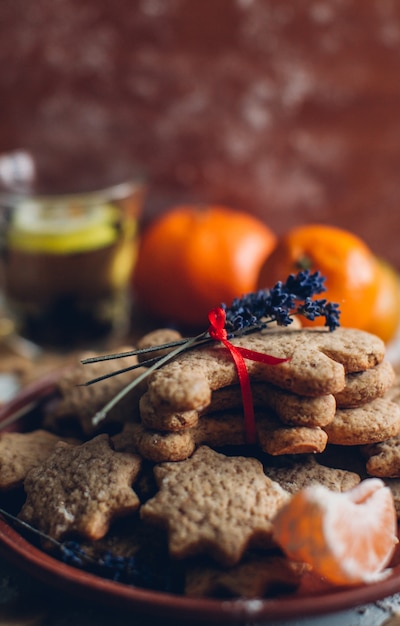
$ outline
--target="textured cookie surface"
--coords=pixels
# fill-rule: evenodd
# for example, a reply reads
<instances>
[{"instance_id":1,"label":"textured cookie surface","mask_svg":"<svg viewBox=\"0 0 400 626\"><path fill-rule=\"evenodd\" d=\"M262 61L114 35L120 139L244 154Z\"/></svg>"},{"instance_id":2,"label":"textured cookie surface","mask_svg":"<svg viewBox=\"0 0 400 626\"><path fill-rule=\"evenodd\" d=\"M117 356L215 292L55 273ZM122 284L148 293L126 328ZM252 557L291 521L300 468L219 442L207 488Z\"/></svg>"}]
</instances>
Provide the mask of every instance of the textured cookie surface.
<instances>
[{"instance_id":1,"label":"textured cookie surface","mask_svg":"<svg viewBox=\"0 0 400 626\"><path fill-rule=\"evenodd\" d=\"M359 407L337 410L334 420L324 428L328 436L328 443L346 445L362 445L374 443L396 436L400 431L400 409L399 405L384 398L379 398Z\"/></svg>"},{"instance_id":2,"label":"textured cookie surface","mask_svg":"<svg viewBox=\"0 0 400 626\"><path fill-rule=\"evenodd\" d=\"M267 545L271 544L272 518L289 496L281 487L265 476L261 463L254 459L239 457L228 457L203 446L196 451L190 459L179 463L166 463L155 467L155 474L159 487L158 494L141 507L141 518L168 529L170 555L175 558L183 558L204 552L225 566L238 564L248 546Z\"/></svg>"},{"instance_id":3,"label":"textured cookie surface","mask_svg":"<svg viewBox=\"0 0 400 626\"><path fill-rule=\"evenodd\" d=\"M309 456L298 462L294 462L287 466L277 467L269 467L265 468L265 473L273 480L277 482L287 491L292 494L307 486L314 484L321 484L333 491L340 492L345 491L352 488L360 482L361 478L357 473L341 469L332 468L321 465L313 456Z\"/></svg>"},{"instance_id":4,"label":"textured cookie surface","mask_svg":"<svg viewBox=\"0 0 400 626\"><path fill-rule=\"evenodd\" d=\"M93 423L93 419L97 411L101 409L122 389L143 371L143 367L114 376L85 387L86 382L117 370L129 367L138 363L137 356L132 356L113 360L90 363L84 365L80 363L68 369L61 375L57 385L60 396L60 400L53 411L47 417L46 425L55 430L57 429L57 422L66 418L72 417L79 422L84 433L93 434L96 429ZM134 390L109 416L113 420L124 420L126 415L130 416L129 407L137 406L138 400L144 389L141 387ZM94 357L96 353L85 353L81 358ZM118 352L128 351L129 347L122 347Z\"/></svg>"},{"instance_id":5,"label":"textured cookie surface","mask_svg":"<svg viewBox=\"0 0 400 626\"><path fill-rule=\"evenodd\" d=\"M148 392L145 392L140 399L139 403L140 413L140 421L146 428L169 432L179 431L186 428L191 428L197 425L201 412L195 409L183 411L172 410L168 407L166 411L163 411L162 408L153 406Z\"/></svg>"},{"instance_id":6,"label":"textured cookie surface","mask_svg":"<svg viewBox=\"0 0 400 626\"><path fill-rule=\"evenodd\" d=\"M288 425L305 426L325 426L334 419L336 408L336 400L332 394L328 394L312 397L295 394L268 383L253 382L252 387L253 405L257 408L268 408L274 411L281 420ZM161 408L152 405L149 393L144 393L140 400L140 415L142 424L147 428L164 431L175 431L196 426L201 416L228 410L240 409L244 405L240 385L230 385L212 392L210 404L201 411L192 410L182 411L175 411L167 410L163 412Z\"/></svg>"},{"instance_id":7,"label":"textured cookie surface","mask_svg":"<svg viewBox=\"0 0 400 626\"><path fill-rule=\"evenodd\" d=\"M22 485L28 471L45 460L53 450L55 446L60 439L59 437L44 430L39 429L35 431L24 433L15 432L9 433L2 433L0 436L0 490L7 490L18 487Z\"/></svg>"},{"instance_id":8,"label":"textured cookie surface","mask_svg":"<svg viewBox=\"0 0 400 626\"><path fill-rule=\"evenodd\" d=\"M400 375L398 371L396 371L395 379L392 385L388 391L386 392L385 397L399 404L400 406Z\"/></svg>"},{"instance_id":9,"label":"textured cookie surface","mask_svg":"<svg viewBox=\"0 0 400 626\"><path fill-rule=\"evenodd\" d=\"M169 461L182 461L189 457L198 446L203 445L214 447L221 447L227 445L246 445L246 436L243 412L225 412L203 416L196 427L174 432L168 432L156 431L144 428L142 424L136 424L126 425L123 445L127 445L130 437L134 449L145 458L158 463ZM313 453L321 452L325 449L328 439L326 431L319 427L295 426L285 425L272 415L267 413L258 413L256 417L256 433L257 443L262 450L272 455ZM122 436L114 438L119 448L122 441Z\"/></svg>"},{"instance_id":10,"label":"textured cookie surface","mask_svg":"<svg viewBox=\"0 0 400 626\"><path fill-rule=\"evenodd\" d=\"M369 475L383 478L388 477L400 477L400 434L380 442L362 447L362 453L367 459L366 468Z\"/></svg>"},{"instance_id":11,"label":"textured cookie surface","mask_svg":"<svg viewBox=\"0 0 400 626\"><path fill-rule=\"evenodd\" d=\"M262 380L273 383L280 387L301 395L321 395L340 392L345 385L345 373L363 370L373 367L383 360L386 346L379 338L366 332L341 327L332 333L323 328L315 328L289 331L273 329L251 334L232 340L232 344L288 360L281 364L272 366L250 360L246 362L250 377L254 380ZM174 360L152 374L149 383L149 394L152 405L162 410L173 409L180 411L194 409L201 410L210 404L212 391L238 383L236 368L227 350L218 344L200 348L181 354Z\"/></svg>"},{"instance_id":12,"label":"textured cookie surface","mask_svg":"<svg viewBox=\"0 0 400 626\"><path fill-rule=\"evenodd\" d=\"M139 500L131 486L140 472L141 458L127 453L118 453L111 448L108 435L99 435L93 439L79 446L73 446L63 443L58 443L53 452L41 465L34 468L28 473L24 483L27 499L19 514L20 519L28 522L51 537L60 540L66 536L75 534L91 539L99 539L105 535L113 519L135 511L139 506Z\"/></svg>"},{"instance_id":13,"label":"textured cookie surface","mask_svg":"<svg viewBox=\"0 0 400 626\"><path fill-rule=\"evenodd\" d=\"M397 518L400 519L400 478L388 478L384 480L386 485L390 488L393 497Z\"/></svg>"},{"instance_id":14,"label":"textured cookie surface","mask_svg":"<svg viewBox=\"0 0 400 626\"><path fill-rule=\"evenodd\" d=\"M366 370L347 374L345 387L335 395L338 408L349 408L359 406L382 396L393 386L395 379L395 370L389 361L384 361L374 367Z\"/></svg>"}]
</instances>

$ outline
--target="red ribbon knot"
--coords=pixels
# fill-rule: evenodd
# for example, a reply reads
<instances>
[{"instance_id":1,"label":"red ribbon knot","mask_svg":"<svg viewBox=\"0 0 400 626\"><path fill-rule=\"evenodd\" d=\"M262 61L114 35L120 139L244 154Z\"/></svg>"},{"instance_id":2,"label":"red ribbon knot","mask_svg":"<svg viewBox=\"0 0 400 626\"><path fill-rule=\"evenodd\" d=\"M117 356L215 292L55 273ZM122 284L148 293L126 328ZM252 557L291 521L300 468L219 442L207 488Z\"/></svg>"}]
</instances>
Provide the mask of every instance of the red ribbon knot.
<instances>
[{"instance_id":1,"label":"red ribbon knot","mask_svg":"<svg viewBox=\"0 0 400 626\"><path fill-rule=\"evenodd\" d=\"M286 361L289 359L276 357L233 345L228 339L228 335L225 327L226 317L225 310L221 307L217 307L210 311L208 315L210 326L208 331L211 338L222 343L229 351L235 364L241 389L244 413L246 438L247 443L252 444L256 443L256 433L254 409L250 379L245 360L245 358L255 361L271 365L276 365Z\"/></svg>"}]
</instances>

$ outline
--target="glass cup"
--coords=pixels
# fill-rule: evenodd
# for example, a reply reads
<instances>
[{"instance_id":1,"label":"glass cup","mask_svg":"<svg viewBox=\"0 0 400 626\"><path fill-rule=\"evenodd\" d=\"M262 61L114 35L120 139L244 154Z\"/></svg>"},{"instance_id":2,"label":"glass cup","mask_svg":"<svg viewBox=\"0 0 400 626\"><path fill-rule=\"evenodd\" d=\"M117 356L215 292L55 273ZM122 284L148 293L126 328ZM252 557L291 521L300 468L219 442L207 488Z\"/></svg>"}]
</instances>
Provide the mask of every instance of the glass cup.
<instances>
[{"instance_id":1,"label":"glass cup","mask_svg":"<svg viewBox=\"0 0 400 626\"><path fill-rule=\"evenodd\" d=\"M58 194L38 194L27 191L5 191L0 194L0 243L2 278L6 311L14 321L17 333L39 344L67 348L78 346L94 347L110 337L125 337L129 329L131 309L130 282L136 255L138 220L141 210L144 191L144 181L134 179L97 190Z\"/></svg>"}]
</instances>

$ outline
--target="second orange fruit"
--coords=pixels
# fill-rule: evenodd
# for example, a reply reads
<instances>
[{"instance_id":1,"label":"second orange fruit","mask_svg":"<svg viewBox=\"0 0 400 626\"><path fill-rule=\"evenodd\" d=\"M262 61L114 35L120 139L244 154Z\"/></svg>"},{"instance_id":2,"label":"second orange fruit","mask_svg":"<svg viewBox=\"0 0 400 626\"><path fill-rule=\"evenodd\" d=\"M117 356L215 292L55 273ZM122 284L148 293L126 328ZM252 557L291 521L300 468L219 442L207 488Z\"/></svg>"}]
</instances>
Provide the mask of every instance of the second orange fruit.
<instances>
[{"instance_id":1,"label":"second orange fruit","mask_svg":"<svg viewBox=\"0 0 400 626\"><path fill-rule=\"evenodd\" d=\"M366 330L377 335L387 343L389 343L395 337L400 325L400 281L398 273L391 264L378 258L377 260L379 275L380 276L377 296L373 307L371 311L371 318Z\"/></svg>"},{"instance_id":2,"label":"second orange fruit","mask_svg":"<svg viewBox=\"0 0 400 626\"><path fill-rule=\"evenodd\" d=\"M302 269L319 270L326 279L325 284L327 291L318 297L326 297L329 301L339 303L341 312L341 325L366 329L370 322L371 312L377 297L380 273L373 253L361 239L348 231L332 226L317 224L312 224L294 228L281 238L274 250L261 269L258 285L260 289L272 287L278 280L286 280L287 276Z\"/></svg>"},{"instance_id":3,"label":"second orange fruit","mask_svg":"<svg viewBox=\"0 0 400 626\"><path fill-rule=\"evenodd\" d=\"M229 305L234 298L255 290L260 269L276 243L276 236L264 223L247 213L220 206L199 206L187 205L173 208L154 221L143 234L139 249L133 280L135 297L141 309L165 321L195 327L208 325L207 316L210 309L224 302Z\"/></svg>"}]
</instances>

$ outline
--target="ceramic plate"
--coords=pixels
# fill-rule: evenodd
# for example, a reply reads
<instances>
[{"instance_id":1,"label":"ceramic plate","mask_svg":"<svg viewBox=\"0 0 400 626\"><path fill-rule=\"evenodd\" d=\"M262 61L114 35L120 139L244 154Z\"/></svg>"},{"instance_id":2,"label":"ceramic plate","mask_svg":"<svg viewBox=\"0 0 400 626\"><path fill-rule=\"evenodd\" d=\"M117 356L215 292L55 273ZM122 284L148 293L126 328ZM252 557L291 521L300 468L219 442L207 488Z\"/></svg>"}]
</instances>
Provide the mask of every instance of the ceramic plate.
<instances>
[{"instance_id":1,"label":"ceramic plate","mask_svg":"<svg viewBox=\"0 0 400 626\"><path fill-rule=\"evenodd\" d=\"M138 588L108 580L65 564L34 546L0 515L0 552L15 565L43 582L80 596L142 613L200 621L217 621L221 623L260 621L305 617L348 609L380 599L400 591L400 559L396 555L390 575L377 583L349 588L337 588L329 586L310 574L303 577L302 585L295 593L264 600L232 600L192 599L172 594ZM49 397L54 390L54 381L51 376L26 389L0 410L0 425L10 422L10 418L17 415L21 418L8 425L8 429L22 429L37 404Z\"/></svg>"}]
</instances>

